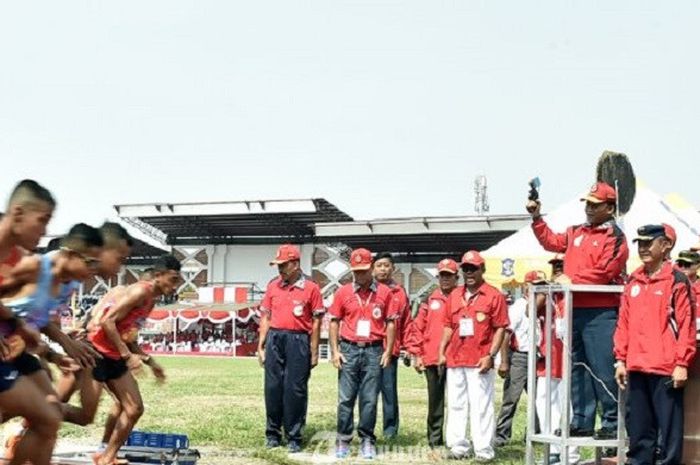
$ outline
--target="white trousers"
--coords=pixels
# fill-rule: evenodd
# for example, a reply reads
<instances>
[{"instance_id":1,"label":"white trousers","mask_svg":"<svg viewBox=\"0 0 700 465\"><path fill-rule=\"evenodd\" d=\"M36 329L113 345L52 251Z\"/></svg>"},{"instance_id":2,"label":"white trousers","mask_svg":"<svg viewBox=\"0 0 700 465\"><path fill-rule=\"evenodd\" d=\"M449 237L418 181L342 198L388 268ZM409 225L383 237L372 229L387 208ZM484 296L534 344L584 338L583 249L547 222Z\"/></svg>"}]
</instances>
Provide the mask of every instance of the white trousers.
<instances>
[{"instance_id":1,"label":"white trousers","mask_svg":"<svg viewBox=\"0 0 700 465\"><path fill-rule=\"evenodd\" d=\"M538 377L536 388L536 408L540 429L543 434L554 434L555 431L562 428L562 413L564 408L568 408L563 405L564 398L563 391L563 382L559 379L551 378L550 393L550 427L546 429L545 420L545 410L547 402L546 391L546 377ZM569 463L577 463L580 459L580 455L577 447L569 447ZM557 445L551 445L550 450L551 454L561 454L561 448Z\"/></svg>"},{"instance_id":2,"label":"white trousers","mask_svg":"<svg viewBox=\"0 0 700 465\"><path fill-rule=\"evenodd\" d=\"M447 403L446 446L452 449L459 448L469 450L470 446L466 433L467 419L469 419L469 427L475 455L480 458L491 459L495 456L492 444L495 432L494 397L495 370L491 369L485 374L479 374L478 368L448 368L446 381L447 389Z\"/></svg>"}]
</instances>

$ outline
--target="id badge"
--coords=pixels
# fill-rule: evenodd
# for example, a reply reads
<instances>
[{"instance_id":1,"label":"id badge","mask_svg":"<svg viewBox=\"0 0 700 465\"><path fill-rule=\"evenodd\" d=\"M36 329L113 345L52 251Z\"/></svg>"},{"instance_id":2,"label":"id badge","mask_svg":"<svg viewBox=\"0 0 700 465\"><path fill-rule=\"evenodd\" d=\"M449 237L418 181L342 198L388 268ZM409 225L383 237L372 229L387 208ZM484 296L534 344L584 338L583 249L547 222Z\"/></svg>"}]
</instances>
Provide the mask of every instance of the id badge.
<instances>
[{"instance_id":1,"label":"id badge","mask_svg":"<svg viewBox=\"0 0 700 465\"><path fill-rule=\"evenodd\" d=\"M461 318L459 326L459 336L463 337L474 336L474 324L472 318Z\"/></svg>"},{"instance_id":2,"label":"id badge","mask_svg":"<svg viewBox=\"0 0 700 465\"><path fill-rule=\"evenodd\" d=\"M370 334L370 321L368 320L360 319L362 320L358 320L356 328L356 336L358 337L365 338L369 338Z\"/></svg>"},{"instance_id":3,"label":"id badge","mask_svg":"<svg viewBox=\"0 0 700 465\"><path fill-rule=\"evenodd\" d=\"M563 340L565 339L566 335L566 321L562 318L556 318L555 321L555 334L558 339Z\"/></svg>"}]
</instances>

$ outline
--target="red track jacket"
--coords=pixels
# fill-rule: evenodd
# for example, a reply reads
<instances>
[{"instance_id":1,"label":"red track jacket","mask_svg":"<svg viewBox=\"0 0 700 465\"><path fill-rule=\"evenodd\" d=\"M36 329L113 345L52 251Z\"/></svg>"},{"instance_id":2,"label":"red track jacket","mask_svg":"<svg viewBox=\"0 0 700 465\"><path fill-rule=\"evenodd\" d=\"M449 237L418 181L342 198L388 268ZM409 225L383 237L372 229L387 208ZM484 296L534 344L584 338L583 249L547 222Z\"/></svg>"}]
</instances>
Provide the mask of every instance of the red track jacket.
<instances>
[{"instance_id":1,"label":"red track jacket","mask_svg":"<svg viewBox=\"0 0 700 465\"><path fill-rule=\"evenodd\" d=\"M688 367L696 354L696 312L692 288L686 276L681 272L674 270L671 262L666 262L660 271L651 277L647 276L642 265L632 274L623 294L619 317L614 337L614 351L616 359L625 362L627 370L663 375L671 375L676 366Z\"/></svg>"},{"instance_id":2,"label":"red track jacket","mask_svg":"<svg viewBox=\"0 0 700 465\"><path fill-rule=\"evenodd\" d=\"M566 233L554 233L541 218L532 222L533 232L540 243L546 250L559 253L565 253L564 266L564 273L571 278L573 284L590 284L597 285L622 284L626 263L629 253L626 239L621 229L613 222L608 222L596 227L584 224L567 228ZM573 304L574 308L615 307L619 306L619 294L585 293L575 293Z\"/></svg>"}]
</instances>

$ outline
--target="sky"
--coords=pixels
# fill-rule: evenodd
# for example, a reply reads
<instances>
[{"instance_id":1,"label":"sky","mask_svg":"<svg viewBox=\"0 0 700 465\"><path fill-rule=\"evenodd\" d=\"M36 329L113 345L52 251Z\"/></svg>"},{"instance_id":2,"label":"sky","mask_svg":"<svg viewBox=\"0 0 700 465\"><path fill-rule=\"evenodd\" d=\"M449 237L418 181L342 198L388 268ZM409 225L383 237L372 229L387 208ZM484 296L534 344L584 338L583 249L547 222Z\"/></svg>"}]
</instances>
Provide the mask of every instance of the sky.
<instances>
[{"instance_id":1,"label":"sky","mask_svg":"<svg viewBox=\"0 0 700 465\"><path fill-rule=\"evenodd\" d=\"M692 1L481 1L213 1L155 0L151 1L2 2L0 10L0 192L5 197L20 178L31 177L51 188L60 203L51 230L59 234L78 221L97 223L114 216L113 204L324 197L357 219L474 214L473 187L475 175L488 177L491 214L524 213L528 178L541 177L544 211L572 199L592 184L597 157L606 149L627 153L638 176L659 193L677 192L695 205L699 203L697 154L700 136L700 27L700 3Z\"/></svg>"}]
</instances>

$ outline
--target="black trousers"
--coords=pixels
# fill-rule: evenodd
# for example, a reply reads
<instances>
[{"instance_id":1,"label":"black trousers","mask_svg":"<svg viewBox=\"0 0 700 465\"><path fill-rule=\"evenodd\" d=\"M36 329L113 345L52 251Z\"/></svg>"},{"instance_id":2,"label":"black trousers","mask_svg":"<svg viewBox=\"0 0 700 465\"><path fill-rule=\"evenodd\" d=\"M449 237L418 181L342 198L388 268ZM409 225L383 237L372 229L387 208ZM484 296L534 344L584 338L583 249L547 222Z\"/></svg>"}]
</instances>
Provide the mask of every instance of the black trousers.
<instances>
[{"instance_id":1,"label":"black trousers","mask_svg":"<svg viewBox=\"0 0 700 465\"><path fill-rule=\"evenodd\" d=\"M677 389L673 388L671 377L637 372L629 372L626 419L626 423L630 443L628 455L630 465L681 465L682 456L684 415L683 408L683 389ZM657 442L660 447L661 457L655 457Z\"/></svg>"},{"instance_id":2,"label":"black trousers","mask_svg":"<svg viewBox=\"0 0 700 465\"><path fill-rule=\"evenodd\" d=\"M428 404L427 427L428 444L432 447L442 446L444 444L443 433L445 401L446 372L445 367L439 367L434 365L426 367L425 372L428 391Z\"/></svg>"},{"instance_id":3,"label":"black trousers","mask_svg":"<svg viewBox=\"0 0 700 465\"><path fill-rule=\"evenodd\" d=\"M398 361L398 357L392 355L390 364L382 370L381 391L382 401L383 429L383 435L385 439L396 437L398 433L399 425L399 406L397 382Z\"/></svg>"},{"instance_id":4,"label":"black trousers","mask_svg":"<svg viewBox=\"0 0 700 465\"><path fill-rule=\"evenodd\" d=\"M267 439L281 440L283 427L287 440L301 442L303 431L306 421L308 398L308 381L310 373L310 345L309 335L304 333L272 329L268 332L265 347L265 377L266 435Z\"/></svg>"},{"instance_id":5,"label":"black trousers","mask_svg":"<svg viewBox=\"0 0 700 465\"><path fill-rule=\"evenodd\" d=\"M527 384L528 354L524 352L511 352L510 357L510 370L505 380L503 388L503 400L497 421L495 438L500 441L505 442L511 439L513 421L521 395L527 388Z\"/></svg>"}]
</instances>

